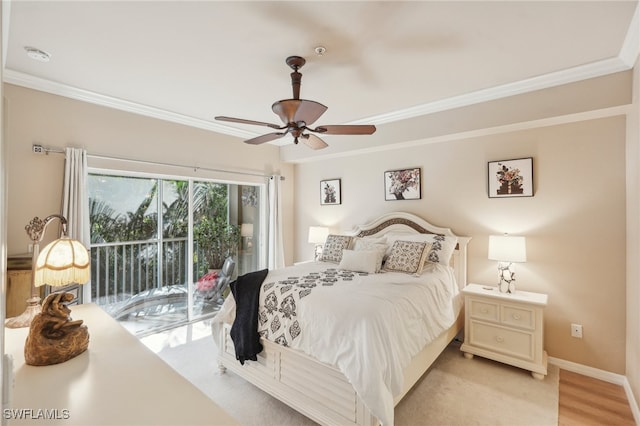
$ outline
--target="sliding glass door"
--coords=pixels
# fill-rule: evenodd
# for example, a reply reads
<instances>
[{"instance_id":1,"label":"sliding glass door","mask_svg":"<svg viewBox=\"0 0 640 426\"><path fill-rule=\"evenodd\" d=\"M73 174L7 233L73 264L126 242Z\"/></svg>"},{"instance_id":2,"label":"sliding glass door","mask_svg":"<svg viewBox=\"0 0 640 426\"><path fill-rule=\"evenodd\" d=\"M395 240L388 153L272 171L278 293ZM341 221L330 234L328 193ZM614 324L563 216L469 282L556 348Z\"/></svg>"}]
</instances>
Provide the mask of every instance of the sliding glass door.
<instances>
[{"instance_id":1,"label":"sliding glass door","mask_svg":"<svg viewBox=\"0 0 640 426\"><path fill-rule=\"evenodd\" d=\"M144 334L214 314L219 308L228 291L228 283L239 274L258 269L261 231L261 186L232 184L216 182L102 174L89 174L89 189L91 224L92 286L92 301L98 304L136 334ZM227 259L226 276L221 270Z\"/></svg>"}]
</instances>

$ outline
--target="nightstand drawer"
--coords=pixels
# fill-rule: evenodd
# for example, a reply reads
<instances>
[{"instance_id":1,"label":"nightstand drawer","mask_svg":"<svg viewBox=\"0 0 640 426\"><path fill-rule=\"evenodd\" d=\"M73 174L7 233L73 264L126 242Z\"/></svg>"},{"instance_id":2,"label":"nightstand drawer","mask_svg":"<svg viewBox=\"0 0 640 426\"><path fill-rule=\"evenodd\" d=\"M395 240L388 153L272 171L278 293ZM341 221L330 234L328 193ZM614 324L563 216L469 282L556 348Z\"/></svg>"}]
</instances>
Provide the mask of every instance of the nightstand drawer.
<instances>
[{"instance_id":1,"label":"nightstand drawer","mask_svg":"<svg viewBox=\"0 0 640 426\"><path fill-rule=\"evenodd\" d=\"M465 338L461 348L466 358L470 359L477 355L526 369L532 372L533 378L542 379L547 373L547 355L543 348L544 336L544 308L547 304L548 295L523 291L512 293L501 293L494 287L471 283L462 290L465 297Z\"/></svg>"},{"instance_id":2,"label":"nightstand drawer","mask_svg":"<svg viewBox=\"0 0 640 426\"><path fill-rule=\"evenodd\" d=\"M507 305L501 305L502 310L501 321L504 324L524 328L531 330L535 329L535 312L531 309Z\"/></svg>"},{"instance_id":3,"label":"nightstand drawer","mask_svg":"<svg viewBox=\"0 0 640 426\"><path fill-rule=\"evenodd\" d=\"M534 347L534 335L528 332L515 330L475 321L470 321L471 326L469 340L471 345L488 349L494 352L502 353L509 356L516 357L526 360L531 361L535 360Z\"/></svg>"},{"instance_id":4,"label":"nightstand drawer","mask_svg":"<svg viewBox=\"0 0 640 426\"><path fill-rule=\"evenodd\" d=\"M470 311L471 317L485 320L499 322L499 311L498 304L496 303L487 302L486 300L482 300L470 299Z\"/></svg>"}]
</instances>

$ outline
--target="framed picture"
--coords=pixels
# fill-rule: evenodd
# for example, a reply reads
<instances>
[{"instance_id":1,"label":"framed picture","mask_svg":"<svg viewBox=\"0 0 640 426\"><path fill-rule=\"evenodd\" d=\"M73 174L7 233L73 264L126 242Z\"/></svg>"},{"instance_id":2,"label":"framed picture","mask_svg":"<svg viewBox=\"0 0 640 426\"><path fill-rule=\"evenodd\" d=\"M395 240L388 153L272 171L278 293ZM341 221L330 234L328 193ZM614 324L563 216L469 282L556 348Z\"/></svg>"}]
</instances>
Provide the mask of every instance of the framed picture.
<instances>
[{"instance_id":1,"label":"framed picture","mask_svg":"<svg viewBox=\"0 0 640 426\"><path fill-rule=\"evenodd\" d=\"M321 205L336 205L341 204L341 179L332 179L330 180L324 180L320 181L320 193Z\"/></svg>"},{"instance_id":2,"label":"framed picture","mask_svg":"<svg viewBox=\"0 0 640 426\"><path fill-rule=\"evenodd\" d=\"M534 195L532 157L517 159L488 162L488 188L489 198L522 197L531 197Z\"/></svg>"},{"instance_id":3,"label":"framed picture","mask_svg":"<svg viewBox=\"0 0 640 426\"><path fill-rule=\"evenodd\" d=\"M384 174L384 180L385 200L404 200L421 199L421 168L410 168L406 169L387 171Z\"/></svg>"}]
</instances>

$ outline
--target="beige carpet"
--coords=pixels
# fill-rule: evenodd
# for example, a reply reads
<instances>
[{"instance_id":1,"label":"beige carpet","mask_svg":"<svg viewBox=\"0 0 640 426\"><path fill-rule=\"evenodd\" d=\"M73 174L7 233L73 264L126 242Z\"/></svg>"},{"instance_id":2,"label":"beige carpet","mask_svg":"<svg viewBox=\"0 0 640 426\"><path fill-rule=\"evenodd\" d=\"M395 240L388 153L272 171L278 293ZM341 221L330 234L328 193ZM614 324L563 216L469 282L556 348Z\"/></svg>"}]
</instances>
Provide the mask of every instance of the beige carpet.
<instances>
[{"instance_id":1,"label":"beige carpet","mask_svg":"<svg viewBox=\"0 0 640 426\"><path fill-rule=\"evenodd\" d=\"M558 413L558 367L549 365L549 375L542 381L533 379L528 372L478 357L468 360L463 357L457 344L452 343L443 353L427 373L398 405L395 410L396 426L446 425L557 425ZM155 349L159 356L245 426L274 425L316 425L312 421L230 372L220 375L212 355L216 350L212 337L208 336L180 344L174 344Z\"/></svg>"}]
</instances>

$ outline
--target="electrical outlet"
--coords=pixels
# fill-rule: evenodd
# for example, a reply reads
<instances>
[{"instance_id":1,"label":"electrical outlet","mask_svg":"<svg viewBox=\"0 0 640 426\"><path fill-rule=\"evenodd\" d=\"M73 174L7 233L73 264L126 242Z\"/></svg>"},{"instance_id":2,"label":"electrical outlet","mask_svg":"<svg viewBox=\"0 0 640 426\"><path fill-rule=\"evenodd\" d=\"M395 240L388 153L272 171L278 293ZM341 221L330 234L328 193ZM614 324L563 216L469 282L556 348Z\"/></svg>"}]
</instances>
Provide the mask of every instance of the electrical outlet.
<instances>
[{"instance_id":1,"label":"electrical outlet","mask_svg":"<svg viewBox=\"0 0 640 426\"><path fill-rule=\"evenodd\" d=\"M31 254L33 253L33 243L29 243L28 246L28 253Z\"/></svg>"},{"instance_id":2,"label":"electrical outlet","mask_svg":"<svg viewBox=\"0 0 640 426\"><path fill-rule=\"evenodd\" d=\"M583 332L582 325L580 324L571 324L571 335L572 337L581 338L583 337Z\"/></svg>"},{"instance_id":3,"label":"electrical outlet","mask_svg":"<svg viewBox=\"0 0 640 426\"><path fill-rule=\"evenodd\" d=\"M32 147L32 149L33 153L40 154L46 153L42 145L37 144L33 144Z\"/></svg>"}]
</instances>

